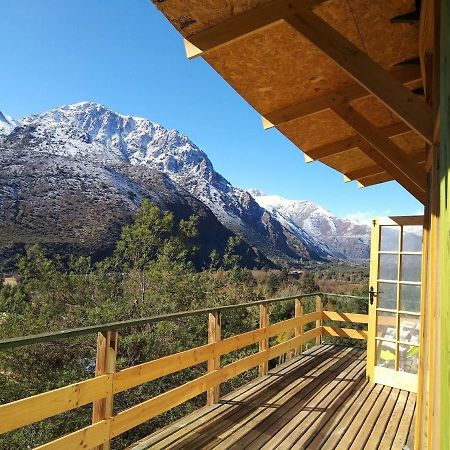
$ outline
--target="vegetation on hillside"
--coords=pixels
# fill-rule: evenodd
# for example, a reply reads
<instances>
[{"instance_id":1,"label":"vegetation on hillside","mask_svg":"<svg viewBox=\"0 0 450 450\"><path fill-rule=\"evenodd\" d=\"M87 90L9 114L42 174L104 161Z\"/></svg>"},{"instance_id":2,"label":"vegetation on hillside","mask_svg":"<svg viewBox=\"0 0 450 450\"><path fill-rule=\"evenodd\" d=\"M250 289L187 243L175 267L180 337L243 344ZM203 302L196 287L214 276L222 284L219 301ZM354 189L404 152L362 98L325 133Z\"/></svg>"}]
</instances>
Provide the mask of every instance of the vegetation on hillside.
<instances>
[{"instance_id":1,"label":"vegetation on hillside","mask_svg":"<svg viewBox=\"0 0 450 450\"><path fill-rule=\"evenodd\" d=\"M196 251L197 217L176 222L171 212L162 212L155 206L144 200L134 222L123 228L113 256L94 263L90 258L67 255L60 257L48 257L40 246L31 246L19 262L20 282L15 286L1 286L0 291L0 338L57 330L192 309L254 301L264 298L318 291L330 276L346 272L337 288L342 293L362 293L366 281L364 269L354 268L350 271L337 269L324 269L317 275L307 271L294 276L287 271L251 271L241 267L238 238L231 238L223 253L212 252L209 266L199 272L191 262ZM95 335L39 344L0 353L0 403L5 403L92 377L95 369ZM118 369L205 344L208 337L206 316L196 316L175 321L137 326L120 333ZM0 448L21 449L35 446L90 424L92 409L89 405L0 437ZM129 390L115 397L115 410L120 411L205 373L206 365L202 364ZM202 395L114 439L114 448L122 448L204 404L206 398ZM258 327L259 310L255 307L228 312L223 316L222 331L224 338ZM279 303L271 309L271 321L275 322L293 316L293 302ZM223 385L222 392L227 392L255 376L254 369ZM250 346L223 358L223 364L257 351L257 346ZM356 301L351 310L359 310L365 306Z\"/></svg>"}]
</instances>

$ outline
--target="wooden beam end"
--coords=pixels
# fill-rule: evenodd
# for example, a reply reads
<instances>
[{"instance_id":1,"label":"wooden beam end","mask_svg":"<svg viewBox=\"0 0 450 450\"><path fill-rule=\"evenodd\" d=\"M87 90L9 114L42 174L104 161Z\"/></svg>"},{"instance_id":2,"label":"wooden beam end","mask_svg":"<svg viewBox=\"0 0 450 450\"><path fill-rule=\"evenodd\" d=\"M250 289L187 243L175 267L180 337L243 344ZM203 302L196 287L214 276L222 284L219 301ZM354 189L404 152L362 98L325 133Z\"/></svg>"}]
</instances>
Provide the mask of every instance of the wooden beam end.
<instances>
[{"instance_id":1,"label":"wooden beam end","mask_svg":"<svg viewBox=\"0 0 450 450\"><path fill-rule=\"evenodd\" d=\"M197 47L186 39L185 38L183 39L186 53L187 59L192 59L196 57L201 56L203 52Z\"/></svg>"},{"instance_id":2,"label":"wooden beam end","mask_svg":"<svg viewBox=\"0 0 450 450\"><path fill-rule=\"evenodd\" d=\"M274 124L272 123L267 119L263 116L261 116L263 128L265 130L269 129L274 127Z\"/></svg>"},{"instance_id":3,"label":"wooden beam end","mask_svg":"<svg viewBox=\"0 0 450 450\"><path fill-rule=\"evenodd\" d=\"M315 160L305 153L304 154L305 163L310 163L315 161Z\"/></svg>"}]
</instances>

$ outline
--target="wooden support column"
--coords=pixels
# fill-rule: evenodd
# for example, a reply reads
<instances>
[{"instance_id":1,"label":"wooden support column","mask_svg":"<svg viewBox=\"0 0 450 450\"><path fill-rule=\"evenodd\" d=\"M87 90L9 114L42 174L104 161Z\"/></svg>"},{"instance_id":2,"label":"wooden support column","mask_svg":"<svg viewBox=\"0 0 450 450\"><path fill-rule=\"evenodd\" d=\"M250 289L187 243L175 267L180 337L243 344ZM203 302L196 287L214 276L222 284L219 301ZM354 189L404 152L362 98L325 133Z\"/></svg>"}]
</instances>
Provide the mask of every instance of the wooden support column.
<instances>
[{"instance_id":1,"label":"wooden support column","mask_svg":"<svg viewBox=\"0 0 450 450\"><path fill-rule=\"evenodd\" d=\"M214 313L209 313L208 320L208 344L219 342L221 339L221 315L219 311L212 312ZM211 405L217 403L220 397L220 383L219 385L214 386L207 391L207 405ZM207 365L207 369L208 373L212 372L220 368L220 356L215 358L208 360Z\"/></svg>"},{"instance_id":2,"label":"wooden support column","mask_svg":"<svg viewBox=\"0 0 450 450\"><path fill-rule=\"evenodd\" d=\"M303 305L301 300L296 298L295 303L295 317L300 319L303 315ZM295 337L301 336L303 333L303 324L301 324L295 327ZM295 356L298 356L302 354L302 344L297 348L295 350Z\"/></svg>"},{"instance_id":3,"label":"wooden support column","mask_svg":"<svg viewBox=\"0 0 450 450\"><path fill-rule=\"evenodd\" d=\"M269 304L260 304L260 328L263 329L269 327ZM259 341L259 350L260 352L268 350L269 346L269 342L268 338ZM263 376L267 374L268 370L268 361L266 361L259 366L259 376Z\"/></svg>"},{"instance_id":4,"label":"wooden support column","mask_svg":"<svg viewBox=\"0 0 450 450\"><path fill-rule=\"evenodd\" d=\"M118 341L118 335L117 331L98 332L97 343L96 366L95 377L107 374L113 374L116 370L117 349ZM110 394L104 398L93 402L92 424L111 418L113 414L113 394L112 377L111 379L111 385ZM97 450L110 450L110 440L94 448Z\"/></svg>"},{"instance_id":5,"label":"wooden support column","mask_svg":"<svg viewBox=\"0 0 450 450\"><path fill-rule=\"evenodd\" d=\"M315 298L316 308L316 312L318 312L322 313L323 311L323 299L321 295L317 295ZM316 345L320 345L322 341L322 334L320 334L320 335L316 337ZM316 328L322 327L322 318L320 318L320 319L316 321Z\"/></svg>"}]
</instances>

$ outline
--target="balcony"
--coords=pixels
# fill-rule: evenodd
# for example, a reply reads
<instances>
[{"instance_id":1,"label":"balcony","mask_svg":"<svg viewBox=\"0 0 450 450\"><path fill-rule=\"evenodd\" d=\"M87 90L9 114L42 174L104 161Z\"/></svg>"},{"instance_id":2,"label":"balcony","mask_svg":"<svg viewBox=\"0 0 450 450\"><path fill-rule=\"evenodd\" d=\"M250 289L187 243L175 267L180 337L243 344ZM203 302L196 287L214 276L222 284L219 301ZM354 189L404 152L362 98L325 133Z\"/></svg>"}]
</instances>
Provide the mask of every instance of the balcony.
<instances>
[{"instance_id":1,"label":"balcony","mask_svg":"<svg viewBox=\"0 0 450 450\"><path fill-rule=\"evenodd\" d=\"M195 449L200 448L305 448L312 449L413 448L415 394L382 385L376 385L366 380L366 355L364 349L368 319L366 314L336 311L334 299L348 296L316 293L179 313L0 341L0 351L36 343L98 333L97 342L96 377L0 406L0 435L92 403L92 424L38 447L42 449L91 448L106 449L116 447L114 438L191 399L207 393L206 406L141 440L130 447L136 450L159 448ZM116 371L117 350L119 339L118 330L149 323L168 322L185 317L201 315L208 317L208 341L205 345ZM203 363L205 374L116 413L113 396L154 380ZM223 339L221 335L222 316L232 309L259 308L259 328ZM221 395L221 384L257 367L258 377L225 395ZM278 302L292 308L292 318L269 324L269 309ZM258 351L240 358L234 356L229 364L222 364L224 356L256 344Z\"/></svg>"}]
</instances>

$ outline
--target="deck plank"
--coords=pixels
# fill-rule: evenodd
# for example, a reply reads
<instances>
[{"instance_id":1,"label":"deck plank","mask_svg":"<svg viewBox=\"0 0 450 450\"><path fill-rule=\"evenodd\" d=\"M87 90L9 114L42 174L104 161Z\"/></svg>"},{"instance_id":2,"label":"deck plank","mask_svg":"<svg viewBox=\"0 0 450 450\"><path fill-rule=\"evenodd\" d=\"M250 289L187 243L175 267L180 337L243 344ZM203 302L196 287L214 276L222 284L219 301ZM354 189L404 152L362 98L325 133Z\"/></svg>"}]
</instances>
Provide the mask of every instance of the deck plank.
<instances>
[{"instance_id":1,"label":"deck plank","mask_svg":"<svg viewBox=\"0 0 450 450\"><path fill-rule=\"evenodd\" d=\"M333 353L338 351L329 345L324 345L310 350L295 360L290 361L271 370L267 377L262 378L258 378L239 388L221 399L218 404L203 408L156 432L140 441L138 447L133 446L133 450L165 448L172 445L179 440L189 436L193 436L197 435L197 430L201 429L201 435L205 434L204 426L210 423L223 418L231 409L235 408L243 401L255 394L269 388L279 381L279 375L288 376L296 370L312 370Z\"/></svg>"},{"instance_id":2,"label":"deck plank","mask_svg":"<svg viewBox=\"0 0 450 450\"><path fill-rule=\"evenodd\" d=\"M326 363L322 364L305 376L300 376L292 383L282 389L264 405L247 417L245 421L236 423L233 428L230 428L227 433L223 433L217 437L222 440L221 444L214 446L210 444L205 448L214 448L218 450L226 449L238 441L247 433L255 428L259 424L272 414L274 408L278 408L285 404L294 394L301 391L311 380L313 375L316 376L329 368L330 360ZM338 352L334 358L340 358Z\"/></svg>"},{"instance_id":3,"label":"deck plank","mask_svg":"<svg viewBox=\"0 0 450 450\"><path fill-rule=\"evenodd\" d=\"M256 379L222 398L218 404L203 408L165 428L156 432L132 446L132 450L162 449L181 450L211 449L220 450L254 449L363 450L401 449L406 445L413 449L414 423L416 395L408 392L370 383L365 379L365 350L333 345L320 345L272 370L266 377Z\"/></svg>"},{"instance_id":4,"label":"deck plank","mask_svg":"<svg viewBox=\"0 0 450 450\"><path fill-rule=\"evenodd\" d=\"M396 404L400 391L396 388L392 389L386 402L380 414L377 419L372 431L369 439L364 447L365 450L378 450L380 442L383 436Z\"/></svg>"},{"instance_id":5,"label":"deck plank","mask_svg":"<svg viewBox=\"0 0 450 450\"><path fill-rule=\"evenodd\" d=\"M215 448L221 441L220 434L231 429L236 422L235 416L231 416L231 424L222 422L215 424L215 426L208 430L202 436L191 442L189 447L171 447L174 448L199 448L206 449ZM260 392L256 398L256 404L243 405L238 412L240 418L239 422L244 428L248 417L248 413L256 409L261 413L261 409L258 406L270 405L269 401L272 396L276 396L279 391L284 387L292 388L293 380L280 380L271 392ZM342 365L342 353L348 352L348 349L341 349L336 352L323 361L324 365L319 365L320 369L317 367L311 367L311 370L306 373L304 377L302 373L294 374L295 379L304 378L306 382L300 391L305 395L315 390L310 385L315 382L317 372L322 373L322 369L326 371L336 362ZM227 442L226 448L230 448L236 435L234 435L231 442ZM255 421L250 430L258 429L258 425ZM270 410L272 413L278 410L281 405L275 404L279 407ZM239 442L246 442L242 440Z\"/></svg>"},{"instance_id":6,"label":"deck plank","mask_svg":"<svg viewBox=\"0 0 450 450\"><path fill-rule=\"evenodd\" d=\"M380 449L389 449L391 448L404 411L408 396L408 391L400 391L394 410L390 419L379 446Z\"/></svg>"},{"instance_id":7,"label":"deck plank","mask_svg":"<svg viewBox=\"0 0 450 450\"><path fill-rule=\"evenodd\" d=\"M329 373L331 366L342 358L341 354L336 354L336 357L330 360L319 369L310 373L308 377L300 379L298 383L294 383L289 386L282 392L274 397L271 403L274 406L271 408L267 408L239 429L239 431L227 439L223 441L223 444L217 447L218 449L233 448L245 448L246 444L257 437L263 432L262 427L270 426L267 421L279 411L286 408L291 402L293 397L300 394L307 395L313 388L308 386L324 374ZM297 397L300 402L301 397ZM255 435L251 435L257 430Z\"/></svg>"}]
</instances>

